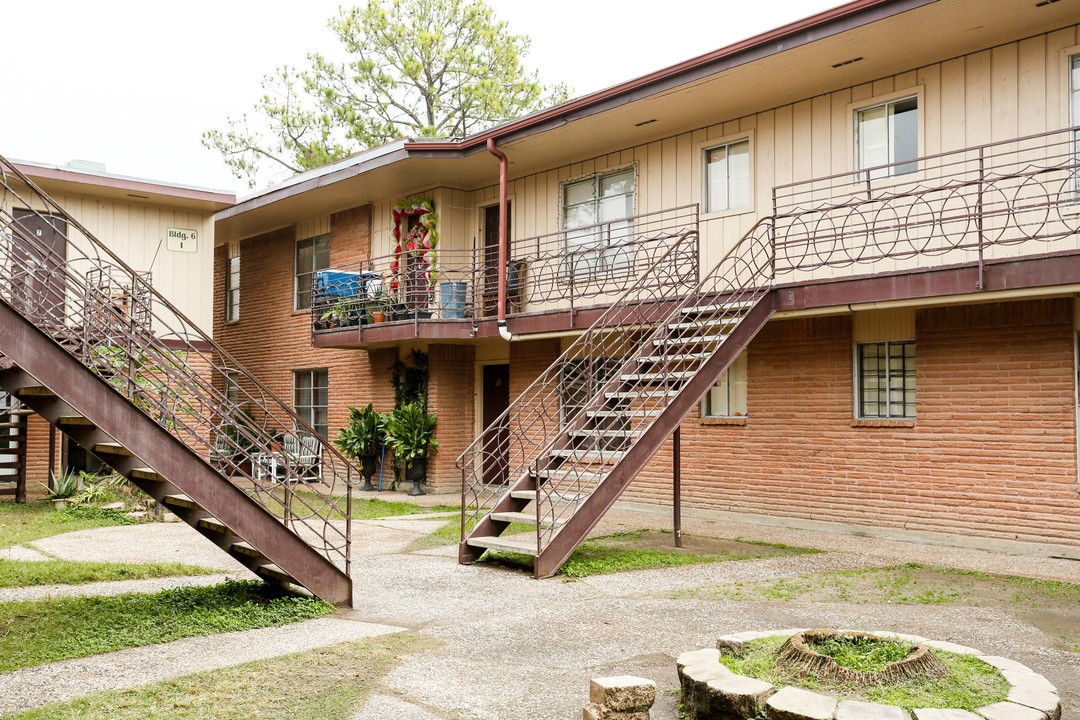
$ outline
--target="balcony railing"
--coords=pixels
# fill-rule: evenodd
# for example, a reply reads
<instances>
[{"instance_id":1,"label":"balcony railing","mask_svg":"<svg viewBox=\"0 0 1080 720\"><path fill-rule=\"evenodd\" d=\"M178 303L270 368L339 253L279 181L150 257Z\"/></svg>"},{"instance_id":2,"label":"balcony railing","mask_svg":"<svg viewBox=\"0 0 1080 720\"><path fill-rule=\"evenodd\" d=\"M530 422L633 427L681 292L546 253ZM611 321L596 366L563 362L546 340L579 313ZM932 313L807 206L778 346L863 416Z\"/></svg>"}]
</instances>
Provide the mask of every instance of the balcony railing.
<instances>
[{"instance_id":1,"label":"balcony railing","mask_svg":"<svg viewBox=\"0 0 1080 720\"><path fill-rule=\"evenodd\" d=\"M961 149L774 187L772 245L778 284L887 272L904 272L948 265L977 264L981 273L987 261L1080 249L1080 126ZM698 206L684 206L621 220L512 241L507 271L509 314L600 306L623 294L681 235L698 227ZM418 318L463 319L495 314L498 273L496 248L464 250L438 250L433 273L422 270L430 266L409 254L376 258L349 268L325 271L316 278L312 321L316 332L371 320L373 307L385 309L387 322Z\"/></svg>"},{"instance_id":2,"label":"balcony railing","mask_svg":"<svg viewBox=\"0 0 1080 720\"><path fill-rule=\"evenodd\" d=\"M982 270L984 261L1076 249L1080 224L1080 128L1071 128L927 156L904 162L779 186L773 189L777 281L788 282L820 277L912 269L977 262Z\"/></svg>"},{"instance_id":3,"label":"balcony railing","mask_svg":"<svg viewBox=\"0 0 1080 720\"><path fill-rule=\"evenodd\" d=\"M605 298L615 298L634 286L641 276L683 236L694 232L694 253L697 249L698 210L695 204L578 228L512 241L507 266L507 312L512 314L553 309L574 309L602 304ZM314 333L367 324L433 319L459 320L493 316L497 310L498 255L496 246L487 248L418 250L383 256L315 273L312 291L312 324Z\"/></svg>"}]
</instances>

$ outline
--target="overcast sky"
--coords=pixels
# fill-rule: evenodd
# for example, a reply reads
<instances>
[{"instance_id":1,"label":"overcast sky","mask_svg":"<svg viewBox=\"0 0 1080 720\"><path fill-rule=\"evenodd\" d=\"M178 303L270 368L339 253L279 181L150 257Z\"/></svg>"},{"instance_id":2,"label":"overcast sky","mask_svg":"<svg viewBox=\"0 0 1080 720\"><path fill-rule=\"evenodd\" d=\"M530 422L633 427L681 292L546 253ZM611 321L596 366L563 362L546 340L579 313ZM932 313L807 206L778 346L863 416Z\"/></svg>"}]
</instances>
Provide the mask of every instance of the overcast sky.
<instances>
[{"instance_id":1,"label":"overcast sky","mask_svg":"<svg viewBox=\"0 0 1080 720\"><path fill-rule=\"evenodd\" d=\"M8 158L62 164L76 158L106 163L108 172L247 193L246 184L232 177L217 153L200 146L203 130L225 127L225 118L246 112L259 95L261 77L281 64L303 64L308 51L335 52L335 40L325 24L336 13L341 0L185 0L171 3L121 0L37 0L5 4L0 57L8 71L6 101L0 116L0 153ZM841 4L836 0L779 0L763 5L706 0L663 0L659 2L596 0L488 0L498 17L509 22L511 31L532 37L532 50L525 64L539 69L544 82L565 81L577 96L610 86Z\"/></svg>"}]
</instances>

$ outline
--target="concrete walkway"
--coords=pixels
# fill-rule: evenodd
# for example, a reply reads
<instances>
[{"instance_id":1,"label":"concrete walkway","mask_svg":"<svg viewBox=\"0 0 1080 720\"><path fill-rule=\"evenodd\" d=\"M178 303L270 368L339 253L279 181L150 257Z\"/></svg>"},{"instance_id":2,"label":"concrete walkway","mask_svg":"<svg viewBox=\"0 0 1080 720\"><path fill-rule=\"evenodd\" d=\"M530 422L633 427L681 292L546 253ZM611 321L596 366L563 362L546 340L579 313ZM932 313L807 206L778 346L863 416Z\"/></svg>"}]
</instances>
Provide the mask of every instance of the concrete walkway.
<instances>
[{"instance_id":1,"label":"concrete walkway","mask_svg":"<svg viewBox=\"0 0 1080 720\"><path fill-rule=\"evenodd\" d=\"M686 599L672 593L708 586L909 562L1080 582L1080 563L749 524L705 517L687 518L685 533L778 542L829 550L823 554L753 560L599 576L580 581L554 579L536 582L522 573L482 566L458 566L453 546L406 553L402 549L437 525L430 516L355 522L355 608L323 621L322 643L351 639L366 628L409 628L437 641L434 647L399 661L354 720L451 720L532 720L580 717L591 676L631 673L656 680L660 693L653 720L674 720L677 699L674 657L685 650L712 646L717 635L753 629L829 626L883 629L957 642L1020 661L1042 673L1060 689L1066 717L1080 709L1080 653L1064 651L1053 638L1001 611L957 605L865 605L834 603L762 602ZM149 537L160 525L91 530L51 539L46 552L63 558L114 560L140 549L149 553L143 561L178 560L197 563L209 549L219 559L225 557L187 526L166 526L167 540L155 545ZM45 700L11 695L6 687L40 687L50 700L100 688L94 680L66 690L59 664L0 676L0 696L24 708ZM178 657L193 651L177 643L72 662L101 676L127 677L125 667L146 665L131 683L160 679L139 652ZM664 514L623 509L610 512L596 532L667 526ZM305 631L283 628L261 631L266 639L241 642L267 653L288 644L287 653L300 650ZM20 673L39 673L33 682L10 680ZM230 656L230 664L253 658Z\"/></svg>"}]
</instances>

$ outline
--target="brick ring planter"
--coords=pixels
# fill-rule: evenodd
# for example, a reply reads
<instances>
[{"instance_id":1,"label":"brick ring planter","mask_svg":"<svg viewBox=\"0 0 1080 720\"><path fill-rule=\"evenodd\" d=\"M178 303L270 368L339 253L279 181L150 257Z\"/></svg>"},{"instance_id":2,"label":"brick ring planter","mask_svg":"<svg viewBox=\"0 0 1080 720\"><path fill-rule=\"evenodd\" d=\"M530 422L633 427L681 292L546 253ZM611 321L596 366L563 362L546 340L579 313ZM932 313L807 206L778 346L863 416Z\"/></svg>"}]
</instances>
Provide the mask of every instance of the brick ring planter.
<instances>
[{"instance_id":1,"label":"brick ring planter","mask_svg":"<svg viewBox=\"0 0 1080 720\"><path fill-rule=\"evenodd\" d=\"M874 637L900 640L928 648L973 656L998 669L1010 686L1006 700L970 712L956 709L918 708L910 714L900 707L848 700L838 702L836 698L790 686L778 690L771 684L758 679L736 674L719 663L721 654L738 654L749 641L772 637L794 638L809 632L802 628L766 632L751 632L722 636L717 640L717 648L685 652L678 657L677 662L685 712L695 720L749 720L757 718L768 720L1061 720L1061 707L1056 688L1043 677L1022 664L1005 658L986 655L972 648L910 635L879 631L868 633ZM851 631L839 631L848 634L864 634Z\"/></svg>"}]
</instances>

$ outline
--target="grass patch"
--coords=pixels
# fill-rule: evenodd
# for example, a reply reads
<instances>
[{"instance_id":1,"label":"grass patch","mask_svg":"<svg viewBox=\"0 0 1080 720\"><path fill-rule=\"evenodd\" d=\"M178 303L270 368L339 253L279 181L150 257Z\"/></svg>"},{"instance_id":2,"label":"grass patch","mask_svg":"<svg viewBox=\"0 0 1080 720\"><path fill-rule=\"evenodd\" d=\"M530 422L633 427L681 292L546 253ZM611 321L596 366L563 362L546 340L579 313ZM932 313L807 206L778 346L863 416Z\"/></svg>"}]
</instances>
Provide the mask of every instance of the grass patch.
<instances>
[{"instance_id":1,"label":"grass patch","mask_svg":"<svg viewBox=\"0 0 1080 720\"><path fill-rule=\"evenodd\" d=\"M578 578L625 571L687 565L821 552L817 550L778 545L683 535L684 548L675 548L670 532L648 530L639 530L616 533L587 540L576 549L557 574L569 578ZM515 553L489 551L482 557L482 561L530 569L532 565L532 557Z\"/></svg>"},{"instance_id":2,"label":"grass patch","mask_svg":"<svg viewBox=\"0 0 1080 720\"><path fill-rule=\"evenodd\" d=\"M96 582L204 575L222 572L215 569L175 563L131 564L69 561L63 560L37 561L17 561L0 559L0 588L25 587L47 585L75 585Z\"/></svg>"},{"instance_id":3,"label":"grass patch","mask_svg":"<svg viewBox=\"0 0 1080 720\"><path fill-rule=\"evenodd\" d=\"M971 711L979 707L1003 701L1007 696L1009 685L996 669L972 656L959 655L938 650L933 651L948 671L945 677L917 679L881 685L862 687L822 678L794 673L776 664L776 653L788 638L770 637L748 643L740 656L721 655L720 662L737 674L755 677L780 687L789 685L832 694L843 700L856 700L900 706L908 710L920 707L958 708ZM857 662L872 664L880 662L880 657L868 662L865 658Z\"/></svg>"},{"instance_id":4,"label":"grass patch","mask_svg":"<svg viewBox=\"0 0 1080 720\"><path fill-rule=\"evenodd\" d=\"M101 527L134 524L142 522L131 518L122 510L108 510L87 506L70 506L62 511L55 511L49 503L32 503L20 504L5 501L0 503L0 548L22 544L44 538L75 531Z\"/></svg>"},{"instance_id":5,"label":"grass patch","mask_svg":"<svg viewBox=\"0 0 1080 720\"><path fill-rule=\"evenodd\" d=\"M916 562L890 567L840 571L789 578L676 591L670 596L741 601L790 601L830 603L947 605L952 604L999 609L1062 640L1061 647L1070 651L1080 647L1080 584L1015 576L998 576L972 571L930 567Z\"/></svg>"},{"instance_id":6,"label":"grass patch","mask_svg":"<svg viewBox=\"0 0 1080 720\"><path fill-rule=\"evenodd\" d=\"M423 650L431 644L407 632L372 639L338 644L330 647L198 674L124 691L108 691L11 715L11 720L141 720L145 718L170 718L176 720L246 720L256 717L271 720L347 720L359 710L370 692L403 655Z\"/></svg>"},{"instance_id":7,"label":"grass patch","mask_svg":"<svg viewBox=\"0 0 1080 720\"><path fill-rule=\"evenodd\" d=\"M402 501L389 501L378 498L358 498L354 497L352 501L352 516L354 520L366 520L407 515L446 512L456 512L460 509L456 506L439 504L429 507ZM294 492L298 500L294 506L294 514L304 517L314 511L323 514L328 512L328 520L345 520L346 503L347 499L343 496L336 496L329 499L309 490L300 489ZM272 513L279 514L283 508L283 491L275 490L265 501ZM326 508L330 501L334 502L336 507Z\"/></svg>"},{"instance_id":8,"label":"grass patch","mask_svg":"<svg viewBox=\"0 0 1080 720\"><path fill-rule=\"evenodd\" d=\"M0 626L5 630L0 636L0 672L52 662L170 641L182 638L281 625L324 615L333 611L333 606L320 600L290 595L258 581L231 581L211 587L184 587L153 594L134 594L105 597L52 598L40 601L0 603Z\"/></svg>"},{"instance_id":9,"label":"grass patch","mask_svg":"<svg viewBox=\"0 0 1080 720\"><path fill-rule=\"evenodd\" d=\"M818 638L808 643L808 647L819 654L830 657L841 667L860 672L881 672L887 665L905 659L914 649L913 645L896 641L888 640L881 641L863 637L830 636Z\"/></svg>"}]
</instances>

